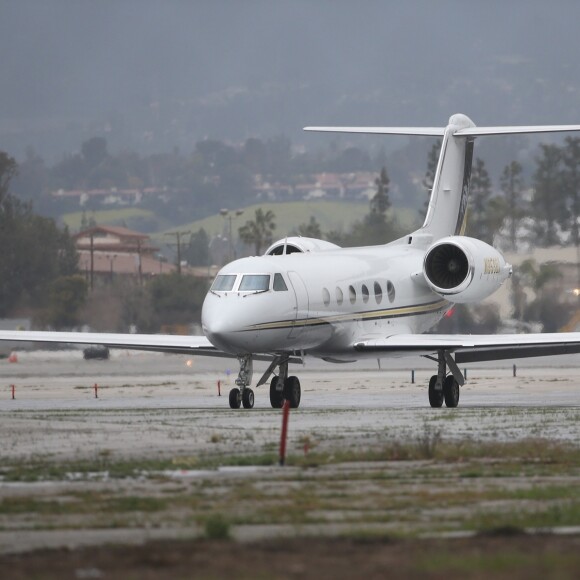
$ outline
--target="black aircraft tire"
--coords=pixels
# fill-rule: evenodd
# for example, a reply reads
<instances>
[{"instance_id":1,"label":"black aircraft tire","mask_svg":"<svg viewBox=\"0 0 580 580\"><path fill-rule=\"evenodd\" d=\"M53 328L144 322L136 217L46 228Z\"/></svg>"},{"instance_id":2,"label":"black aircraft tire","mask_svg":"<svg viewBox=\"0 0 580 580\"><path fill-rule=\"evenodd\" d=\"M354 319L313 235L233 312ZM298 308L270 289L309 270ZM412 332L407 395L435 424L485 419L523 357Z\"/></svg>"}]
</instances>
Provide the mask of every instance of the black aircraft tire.
<instances>
[{"instance_id":1,"label":"black aircraft tire","mask_svg":"<svg viewBox=\"0 0 580 580\"><path fill-rule=\"evenodd\" d=\"M279 390L275 387L277 387L278 377L274 376L271 381L270 386L270 401L272 408L282 408L284 401L284 394L283 390Z\"/></svg>"},{"instance_id":2,"label":"black aircraft tire","mask_svg":"<svg viewBox=\"0 0 580 580\"><path fill-rule=\"evenodd\" d=\"M229 393L229 402L230 408L235 409L239 409L240 407L241 400L240 391L238 388L232 388Z\"/></svg>"},{"instance_id":3,"label":"black aircraft tire","mask_svg":"<svg viewBox=\"0 0 580 580\"><path fill-rule=\"evenodd\" d=\"M242 404L245 409L250 409L254 407L254 394L253 390L249 388L245 388L242 393Z\"/></svg>"},{"instance_id":4,"label":"black aircraft tire","mask_svg":"<svg viewBox=\"0 0 580 580\"><path fill-rule=\"evenodd\" d=\"M284 387L284 399L289 400L291 408L298 408L300 404L301 396L301 390L300 383L297 377L291 376L286 379Z\"/></svg>"},{"instance_id":5,"label":"black aircraft tire","mask_svg":"<svg viewBox=\"0 0 580 580\"><path fill-rule=\"evenodd\" d=\"M458 406L460 391L459 385L456 379L452 375L446 376L443 386L443 391L444 395L445 403L448 408L454 408Z\"/></svg>"},{"instance_id":6,"label":"black aircraft tire","mask_svg":"<svg viewBox=\"0 0 580 580\"><path fill-rule=\"evenodd\" d=\"M428 391L429 401L431 407L436 408L442 407L444 398L444 394L443 389L439 391L435 390L435 385L437 381L437 375L434 375L430 378Z\"/></svg>"}]
</instances>

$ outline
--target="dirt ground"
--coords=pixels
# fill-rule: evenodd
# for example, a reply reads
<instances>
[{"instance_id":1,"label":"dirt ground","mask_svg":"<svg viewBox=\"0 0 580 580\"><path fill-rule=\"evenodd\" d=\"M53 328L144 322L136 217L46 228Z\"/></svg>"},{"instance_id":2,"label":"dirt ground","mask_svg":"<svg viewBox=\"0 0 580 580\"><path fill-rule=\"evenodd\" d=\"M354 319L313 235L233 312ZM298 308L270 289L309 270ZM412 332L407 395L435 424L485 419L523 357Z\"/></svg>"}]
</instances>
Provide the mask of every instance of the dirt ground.
<instances>
[{"instance_id":1,"label":"dirt ground","mask_svg":"<svg viewBox=\"0 0 580 580\"><path fill-rule=\"evenodd\" d=\"M240 543L224 541L174 541L152 542L139 546L103 546L71 550L49 550L17 555L0 556L0 572L4 578L15 580L26 578L60 579L65 578L149 579L166 578L213 578L259 579L278 578L329 579L366 578L444 578L449 580L471 578L524 579L577 578L580 570L580 537L533 536L533 537L505 535L449 540L319 539L268 540L257 543Z\"/></svg>"}]
</instances>

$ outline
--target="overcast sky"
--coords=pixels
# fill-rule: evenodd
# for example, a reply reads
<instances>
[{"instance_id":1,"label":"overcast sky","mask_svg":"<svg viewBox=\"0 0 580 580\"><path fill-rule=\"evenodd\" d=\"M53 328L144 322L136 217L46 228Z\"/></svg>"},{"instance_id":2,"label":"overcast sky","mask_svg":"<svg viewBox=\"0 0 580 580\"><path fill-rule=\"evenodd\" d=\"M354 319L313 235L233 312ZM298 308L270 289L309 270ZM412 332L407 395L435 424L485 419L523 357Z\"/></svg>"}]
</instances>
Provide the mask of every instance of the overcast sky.
<instances>
[{"instance_id":1,"label":"overcast sky","mask_svg":"<svg viewBox=\"0 0 580 580\"><path fill-rule=\"evenodd\" d=\"M236 139L284 134L300 139L300 127L309 124L444 124L453 112L465 112L479 124L580 122L580 1L503 0L469 1L452 0L426 1L256 0L0 0L0 149L12 147L17 154L28 144L53 157L80 145L82 138L108 131L111 143L144 151L191 144L205 136Z\"/></svg>"}]
</instances>

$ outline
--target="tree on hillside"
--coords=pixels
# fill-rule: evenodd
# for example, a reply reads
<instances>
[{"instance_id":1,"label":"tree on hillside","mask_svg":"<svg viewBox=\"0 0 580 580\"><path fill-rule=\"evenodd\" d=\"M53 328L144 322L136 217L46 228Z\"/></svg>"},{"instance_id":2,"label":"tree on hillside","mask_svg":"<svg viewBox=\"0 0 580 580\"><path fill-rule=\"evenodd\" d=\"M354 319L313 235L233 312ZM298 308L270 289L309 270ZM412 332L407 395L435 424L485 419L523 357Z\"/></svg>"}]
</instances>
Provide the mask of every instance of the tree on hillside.
<instances>
[{"instance_id":1,"label":"tree on hillside","mask_svg":"<svg viewBox=\"0 0 580 580\"><path fill-rule=\"evenodd\" d=\"M211 139L207 139L197 143L195 147L193 158L193 162L196 170L200 171L204 175L215 175L220 173L227 166L237 163L237 156L236 149L232 146L217 140Z\"/></svg>"},{"instance_id":2,"label":"tree on hillside","mask_svg":"<svg viewBox=\"0 0 580 580\"><path fill-rule=\"evenodd\" d=\"M267 167L267 157L268 153L265 144L260 139L254 138L250 138L246 140L242 149L242 158L245 166L255 174L264 173Z\"/></svg>"},{"instance_id":3,"label":"tree on hillside","mask_svg":"<svg viewBox=\"0 0 580 580\"><path fill-rule=\"evenodd\" d=\"M79 323L79 311L86 301L88 293L88 286L85 278L79 275L74 275L70 276L64 276L57 278L49 284L49 298L48 307L46 315L46 321L49 325L58 330L73 327Z\"/></svg>"},{"instance_id":4,"label":"tree on hillside","mask_svg":"<svg viewBox=\"0 0 580 580\"><path fill-rule=\"evenodd\" d=\"M190 265L203 266L209 265L209 246L210 240L208 235L204 228L202 228L191 235L189 245L184 250L183 257Z\"/></svg>"},{"instance_id":5,"label":"tree on hillside","mask_svg":"<svg viewBox=\"0 0 580 580\"><path fill-rule=\"evenodd\" d=\"M15 160L9 156L6 152L0 151L0 210L5 211L7 209L3 206L8 195L10 183L12 179L16 176L18 167Z\"/></svg>"},{"instance_id":6,"label":"tree on hillside","mask_svg":"<svg viewBox=\"0 0 580 580\"><path fill-rule=\"evenodd\" d=\"M207 289L206 281L192 276L174 273L158 275L148 284L146 289L149 296L150 303L154 313L156 325L165 324L181 324L194 322L200 320L201 309Z\"/></svg>"},{"instance_id":7,"label":"tree on hillside","mask_svg":"<svg viewBox=\"0 0 580 580\"><path fill-rule=\"evenodd\" d=\"M532 288L535 294L534 300L526 306L523 317L527 321L538 321L542 323L544 332L557 332L569 320L575 306L565 303L561 300L562 292L562 285L557 283L564 277L556 265L548 263L537 265L534 260L526 260L519 266L519 272L524 285Z\"/></svg>"},{"instance_id":8,"label":"tree on hillside","mask_svg":"<svg viewBox=\"0 0 580 580\"><path fill-rule=\"evenodd\" d=\"M89 170L94 169L104 161L108 155L106 138L100 137L94 137L82 143L81 148L81 155Z\"/></svg>"},{"instance_id":9,"label":"tree on hillside","mask_svg":"<svg viewBox=\"0 0 580 580\"><path fill-rule=\"evenodd\" d=\"M423 181L423 185L427 191L427 198L424 204L425 213L428 207L434 181L442 144L442 140L438 139L432 146L428 153L427 168Z\"/></svg>"},{"instance_id":10,"label":"tree on hillside","mask_svg":"<svg viewBox=\"0 0 580 580\"><path fill-rule=\"evenodd\" d=\"M255 251L255 255L260 255L264 247L270 245L273 240L273 233L276 228L275 220L275 214L270 210L265 212L259 207L255 212L255 219L247 221L245 225L239 228L239 236L243 243L253 246Z\"/></svg>"},{"instance_id":11,"label":"tree on hillside","mask_svg":"<svg viewBox=\"0 0 580 580\"><path fill-rule=\"evenodd\" d=\"M321 227L319 223L314 216L310 216L309 222L298 225L297 232L301 237L319 238L319 240L322 236Z\"/></svg>"},{"instance_id":12,"label":"tree on hillside","mask_svg":"<svg viewBox=\"0 0 580 580\"><path fill-rule=\"evenodd\" d=\"M356 222L348 233L344 234L335 231L327 233L327 238L337 244L349 247L382 244L387 243L399 237L404 233L398 223L388 212L390 208L389 189L389 179L387 171L384 166L375 182L376 192L369 202L369 212L362 221Z\"/></svg>"},{"instance_id":13,"label":"tree on hillside","mask_svg":"<svg viewBox=\"0 0 580 580\"><path fill-rule=\"evenodd\" d=\"M522 176L522 167L517 161L513 161L505 167L500 178L500 187L505 196L507 217L509 221L509 231L510 249L515 251L517 248L517 232L520 222L526 214L523 197L524 183Z\"/></svg>"},{"instance_id":14,"label":"tree on hillside","mask_svg":"<svg viewBox=\"0 0 580 580\"><path fill-rule=\"evenodd\" d=\"M565 139L566 145L562 151L563 170L562 173L562 191L564 195L567 208L566 219L566 224L571 232L572 240L577 250L578 256L580 245L580 226L579 222L580 216L580 138L576 137L568 137ZM578 285L580 288L580 260L577 265L578 269Z\"/></svg>"},{"instance_id":15,"label":"tree on hillside","mask_svg":"<svg viewBox=\"0 0 580 580\"><path fill-rule=\"evenodd\" d=\"M492 228L491 207L490 208L491 192L491 181L483 160L477 157L473 164L470 185L470 203L468 213L467 229L468 235L482 240L488 243L492 243L495 232Z\"/></svg>"},{"instance_id":16,"label":"tree on hillside","mask_svg":"<svg viewBox=\"0 0 580 580\"><path fill-rule=\"evenodd\" d=\"M377 217L382 221L386 221L387 211L391 208L391 203L389 197L389 188L390 180L388 176L386 167L383 165L379 176L375 181L375 183L377 190L370 202L370 214Z\"/></svg>"},{"instance_id":17,"label":"tree on hillside","mask_svg":"<svg viewBox=\"0 0 580 580\"><path fill-rule=\"evenodd\" d=\"M562 162L562 150L556 145L541 144L541 156L537 158L536 170L533 177L534 193L532 199L532 214L537 241L545 246L557 245L560 241L557 235L556 225L565 216L565 206L563 197L560 193L562 189L562 175L560 171Z\"/></svg>"},{"instance_id":18,"label":"tree on hillside","mask_svg":"<svg viewBox=\"0 0 580 580\"><path fill-rule=\"evenodd\" d=\"M25 160L19 164L18 172L11 181L11 191L21 199L26 200L38 200L49 184L49 171L46 166L44 160L36 153L32 147L27 147L25 151Z\"/></svg>"},{"instance_id":19,"label":"tree on hillside","mask_svg":"<svg viewBox=\"0 0 580 580\"><path fill-rule=\"evenodd\" d=\"M281 136L267 140L266 145L266 149L268 153L268 161L267 172L276 180L284 181L290 178L290 172L292 152L291 142L288 138Z\"/></svg>"},{"instance_id":20,"label":"tree on hillside","mask_svg":"<svg viewBox=\"0 0 580 580\"><path fill-rule=\"evenodd\" d=\"M0 249L0 316L5 316L18 304L25 303L28 299L36 306L45 306L48 299L48 287L52 281L59 277L74 274L77 270L77 257L74 245L67 231L58 230L54 220L33 214L31 205L21 201L9 192L10 180L16 174L17 166L14 160L5 153L0 152Z\"/></svg>"}]
</instances>

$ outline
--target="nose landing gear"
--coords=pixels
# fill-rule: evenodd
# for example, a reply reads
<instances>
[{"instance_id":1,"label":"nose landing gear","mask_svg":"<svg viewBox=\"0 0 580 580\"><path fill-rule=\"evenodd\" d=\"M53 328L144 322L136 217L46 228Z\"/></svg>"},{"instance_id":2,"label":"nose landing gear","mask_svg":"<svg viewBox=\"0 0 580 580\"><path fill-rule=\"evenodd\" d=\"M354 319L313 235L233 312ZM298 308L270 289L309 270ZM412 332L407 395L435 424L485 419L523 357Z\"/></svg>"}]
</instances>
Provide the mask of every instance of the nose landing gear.
<instances>
[{"instance_id":1,"label":"nose landing gear","mask_svg":"<svg viewBox=\"0 0 580 580\"><path fill-rule=\"evenodd\" d=\"M239 409L242 404L245 409L253 408L254 404L254 392L248 387L250 386L253 374L253 363L251 355L244 355L238 357L240 365L240 370L235 382L238 387L231 388L229 395L229 404L231 409Z\"/></svg>"}]
</instances>

